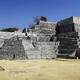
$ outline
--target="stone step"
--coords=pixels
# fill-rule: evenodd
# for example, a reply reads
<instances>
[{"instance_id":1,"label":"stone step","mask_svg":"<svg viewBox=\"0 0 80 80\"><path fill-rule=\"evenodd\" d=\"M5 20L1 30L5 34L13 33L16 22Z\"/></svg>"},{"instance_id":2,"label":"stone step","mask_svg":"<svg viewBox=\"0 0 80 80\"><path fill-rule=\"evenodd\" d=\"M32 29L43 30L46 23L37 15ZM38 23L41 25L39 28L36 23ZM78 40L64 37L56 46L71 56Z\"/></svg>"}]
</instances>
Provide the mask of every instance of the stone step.
<instances>
[{"instance_id":1,"label":"stone step","mask_svg":"<svg viewBox=\"0 0 80 80\"><path fill-rule=\"evenodd\" d=\"M74 49L59 49L58 53L59 51L59 54L71 54L76 50Z\"/></svg>"},{"instance_id":2,"label":"stone step","mask_svg":"<svg viewBox=\"0 0 80 80\"><path fill-rule=\"evenodd\" d=\"M57 47L59 48L57 49L77 49L78 47L78 45L62 45Z\"/></svg>"},{"instance_id":3,"label":"stone step","mask_svg":"<svg viewBox=\"0 0 80 80\"><path fill-rule=\"evenodd\" d=\"M59 54L58 53L57 58L64 58L69 59L67 58L71 59L75 59L76 58L74 54L74 56L70 56L69 54Z\"/></svg>"}]
</instances>

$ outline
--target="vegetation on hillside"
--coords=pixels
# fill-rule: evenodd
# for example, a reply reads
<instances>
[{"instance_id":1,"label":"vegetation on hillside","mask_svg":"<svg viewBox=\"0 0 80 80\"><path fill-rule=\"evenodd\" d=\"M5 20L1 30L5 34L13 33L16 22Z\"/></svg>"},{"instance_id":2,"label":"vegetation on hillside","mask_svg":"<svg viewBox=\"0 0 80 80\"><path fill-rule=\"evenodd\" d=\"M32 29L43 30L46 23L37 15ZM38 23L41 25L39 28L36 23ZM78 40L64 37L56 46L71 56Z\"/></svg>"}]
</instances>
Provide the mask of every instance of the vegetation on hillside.
<instances>
[{"instance_id":1,"label":"vegetation on hillside","mask_svg":"<svg viewBox=\"0 0 80 80\"><path fill-rule=\"evenodd\" d=\"M34 21L36 24L37 25L39 25L40 21L42 21L46 22L47 20L47 18L43 16L38 17L40 16L36 16L35 18L34 16ZM9 28L1 29L0 31L7 32L13 32L18 31L18 28L12 27L14 28ZM30 23L29 28L34 29L35 26L35 24L31 24ZM26 32L26 28L24 28L22 32L25 33Z\"/></svg>"},{"instance_id":2,"label":"vegetation on hillside","mask_svg":"<svg viewBox=\"0 0 80 80\"><path fill-rule=\"evenodd\" d=\"M4 28L6 29L1 29L0 31L9 32L13 32L18 31L18 28Z\"/></svg>"}]
</instances>

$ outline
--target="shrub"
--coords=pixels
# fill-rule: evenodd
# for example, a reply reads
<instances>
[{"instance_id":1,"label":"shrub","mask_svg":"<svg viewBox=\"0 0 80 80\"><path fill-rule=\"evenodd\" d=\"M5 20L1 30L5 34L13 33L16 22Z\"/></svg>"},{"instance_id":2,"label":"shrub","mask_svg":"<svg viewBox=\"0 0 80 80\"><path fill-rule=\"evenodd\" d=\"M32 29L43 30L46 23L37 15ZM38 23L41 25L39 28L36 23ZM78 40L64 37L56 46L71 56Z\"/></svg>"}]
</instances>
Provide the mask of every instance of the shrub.
<instances>
[{"instance_id":1,"label":"shrub","mask_svg":"<svg viewBox=\"0 0 80 80\"><path fill-rule=\"evenodd\" d=\"M41 21L45 21L46 23L47 19L47 18L43 16L41 16L40 19Z\"/></svg>"},{"instance_id":2,"label":"shrub","mask_svg":"<svg viewBox=\"0 0 80 80\"><path fill-rule=\"evenodd\" d=\"M18 28L7 28L0 30L0 31L9 32L13 32L18 31Z\"/></svg>"}]
</instances>

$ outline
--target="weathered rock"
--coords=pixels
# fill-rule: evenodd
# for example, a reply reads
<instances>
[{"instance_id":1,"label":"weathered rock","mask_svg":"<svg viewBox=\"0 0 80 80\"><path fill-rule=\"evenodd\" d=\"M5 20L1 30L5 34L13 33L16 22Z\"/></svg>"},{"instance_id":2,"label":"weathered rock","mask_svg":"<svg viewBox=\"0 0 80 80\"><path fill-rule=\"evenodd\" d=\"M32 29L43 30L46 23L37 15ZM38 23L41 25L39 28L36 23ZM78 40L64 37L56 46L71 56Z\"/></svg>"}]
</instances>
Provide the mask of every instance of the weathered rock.
<instances>
[{"instance_id":1,"label":"weathered rock","mask_svg":"<svg viewBox=\"0 0 80 80\"><path fill-rule=\"evenodd\" d=\"M5 69L4 68L0 66L0 71L5 71Z\"/></svg>"}]
</instances>

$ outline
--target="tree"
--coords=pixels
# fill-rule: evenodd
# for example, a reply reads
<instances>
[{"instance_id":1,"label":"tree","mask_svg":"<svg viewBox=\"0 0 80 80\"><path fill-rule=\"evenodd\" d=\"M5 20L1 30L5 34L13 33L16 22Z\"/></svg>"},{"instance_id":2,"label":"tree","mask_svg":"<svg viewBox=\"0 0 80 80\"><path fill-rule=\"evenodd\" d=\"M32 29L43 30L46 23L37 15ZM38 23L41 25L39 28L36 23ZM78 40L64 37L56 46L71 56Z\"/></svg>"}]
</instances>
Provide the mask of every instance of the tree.
<instances>
[{"instance_id":1,"label":"tree","mask_svg":"<svg viewBox=\"0 0 80 80\"><path fill-rule=\"evenodd\" d=\"M22 32L25 33L26 33L26 28L24 28Z\"/></svg>"},{"instance_id":2,"label":"tree","mask_svg":"<svg viewBox=\"0 0 80 80\"><path fill-rule=\"evenodd\" d=\"M40 19L41 21L45 21L46 23L47 19L47 18L43 16L41 16Z\"/></svg>"},{"instance_id":3,"label":"tree","mask_svg":"<svg viewBox=\"0 0 80 80\"><path fill-rule=\"evenodd\" d=\"M34 17L34 23L35 21L38 26L40 22L40 17L39 16L35 16L37 17Z\"/></svg>"},{"instance_id":4,"label":"tree","mask_svg":"<svg viewBox=\"0 0 80 80\"><path fill-rule=\"evenodd\" d=\"M46 23L47 19L47 18L43 16L38 17L40 16L36 16L35 18L34 16L34 21L38 26L40 22L41 21L45 21Z\"/></svg>"}]
</instances>

